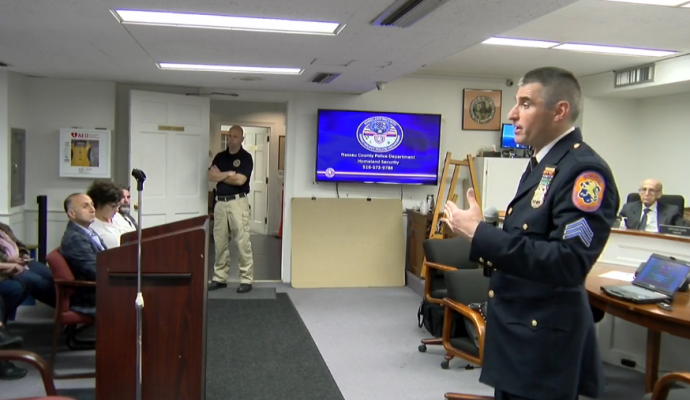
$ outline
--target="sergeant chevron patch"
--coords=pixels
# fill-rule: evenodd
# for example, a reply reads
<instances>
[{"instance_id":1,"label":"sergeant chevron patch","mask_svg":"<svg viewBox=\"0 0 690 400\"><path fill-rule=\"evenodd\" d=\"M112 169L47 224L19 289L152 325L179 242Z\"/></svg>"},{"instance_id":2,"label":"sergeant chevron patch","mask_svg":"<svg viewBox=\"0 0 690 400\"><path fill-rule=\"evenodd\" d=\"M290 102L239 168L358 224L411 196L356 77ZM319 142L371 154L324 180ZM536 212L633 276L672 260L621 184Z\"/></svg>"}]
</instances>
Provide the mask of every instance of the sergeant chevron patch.
<instances>
[{"instance_id":1,"label":"sergeant chevron patch","mask_svg":"<svg viewBox=\"0 0 690 400\"><path fill-rule=\"evenodd\" d=\"M565 240L577 238L581 238L580 239L586 247L590 247L593 236L593 232L587 222L585 218L580 219L565 226L563 238Z\"/></svg>"}]
</instances>

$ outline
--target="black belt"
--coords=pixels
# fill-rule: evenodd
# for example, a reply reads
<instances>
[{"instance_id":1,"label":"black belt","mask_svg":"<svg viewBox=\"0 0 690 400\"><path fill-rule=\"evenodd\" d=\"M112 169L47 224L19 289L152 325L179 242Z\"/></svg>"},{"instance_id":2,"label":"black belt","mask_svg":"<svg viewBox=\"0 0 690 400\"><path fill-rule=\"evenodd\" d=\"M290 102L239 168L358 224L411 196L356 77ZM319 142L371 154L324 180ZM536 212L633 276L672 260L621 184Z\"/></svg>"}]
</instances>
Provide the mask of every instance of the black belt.
<instances>
[{"instance_id":1,"label":"black belt","mask_svg":"<svg viewBox=\"0 0 690 400\"><path fill-rule=\"evenodd\" d=\"M216 197L216 200L219 201L231 201L236 199L243 198L247 196L247 193L239 193L241 194L232 195L228 195L222 196L220 195Z\"/></svg>"}]
</instances>

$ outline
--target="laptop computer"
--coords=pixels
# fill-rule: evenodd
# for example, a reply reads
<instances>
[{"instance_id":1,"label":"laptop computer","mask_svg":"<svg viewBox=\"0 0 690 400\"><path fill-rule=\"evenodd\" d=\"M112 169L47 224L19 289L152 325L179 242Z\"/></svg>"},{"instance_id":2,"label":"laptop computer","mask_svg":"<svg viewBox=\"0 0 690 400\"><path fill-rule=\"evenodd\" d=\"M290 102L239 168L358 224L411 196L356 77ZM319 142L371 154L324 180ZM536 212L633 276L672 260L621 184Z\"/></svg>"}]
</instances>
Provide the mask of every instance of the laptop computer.
<instances>
[{"instance_id":1,"label":"laptop computer","mask_svg":"<svg viewBox=\"0 0 690 400\"><path fill-rule=\"evenodd\" d=\"M639 271L631 284L619 285L602 286L601 289L606 295L623 300L638 304L653 304L667 300L671 300L681 285L683 284L690 273L690 262L656 254L652 254L646 263Z\"/></svg>"},{"instance_id":2,"label":"laptop computer","mask_svg":"<svg viewBox=\"0 0 690 400\"><path fill-rule=\"evenodd\" d=\"M664 234L670 235L685 236L690 236L690 227L686 226L663 225L659 224L659 233Z\"/></svg>"}]
</instances>

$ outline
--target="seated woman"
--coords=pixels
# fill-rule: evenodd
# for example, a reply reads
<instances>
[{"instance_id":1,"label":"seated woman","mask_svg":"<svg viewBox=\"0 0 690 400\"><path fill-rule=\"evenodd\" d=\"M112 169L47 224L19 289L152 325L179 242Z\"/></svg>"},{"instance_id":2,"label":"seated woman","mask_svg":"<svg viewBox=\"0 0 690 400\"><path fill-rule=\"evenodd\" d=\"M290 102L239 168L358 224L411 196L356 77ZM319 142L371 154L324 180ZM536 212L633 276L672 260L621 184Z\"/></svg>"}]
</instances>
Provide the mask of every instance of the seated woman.
<instances>
[{"instance_id":1,"label":"seated woman","mask_svg":"<svg viewBox=\"0 0 690 400\"><path fill-rule=\"evenodd\" d=\"M90 227L98 234L105 244L108 249L120 246L120 236L125 232L118 224L114 223L113 218L124 196L120 187L112 182L106 181L94 181L86 193L92 199L95 210L95 219Z\"/></svg>"},{"instance_id":2,"label":"seated woman","mask_svg":"<svg viewBox=\"0 0 690 400\"><path fill-rule=\"evenodd\" d=\"M24 244L15 237L11 228L0 222L0 295L4 298L6 318L13 317L19 305L24 301L27 296L31 296L37 300L51 307L55 307L56 299L56 294L53 276L49 268L44 264L31 260L28 250Z\"/></svg>"}]
</instances>

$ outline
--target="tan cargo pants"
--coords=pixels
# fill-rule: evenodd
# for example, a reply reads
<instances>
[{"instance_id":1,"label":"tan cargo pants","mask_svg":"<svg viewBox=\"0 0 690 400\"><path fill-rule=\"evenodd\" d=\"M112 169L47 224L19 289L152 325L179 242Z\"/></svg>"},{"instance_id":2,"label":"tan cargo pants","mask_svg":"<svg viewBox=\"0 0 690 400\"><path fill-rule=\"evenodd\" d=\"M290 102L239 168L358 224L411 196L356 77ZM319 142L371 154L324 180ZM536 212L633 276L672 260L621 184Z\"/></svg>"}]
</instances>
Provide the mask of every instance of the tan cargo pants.
<instances>
[{"instance_id":1,"label":"tan cargo pants","mask_svg":"<svg viewBox=\"0 0 690 400\"><path fill-rule=\"evenodd\" d=\"M217 201L214 208L214 226L213 231L215 247L215 260L213 281L226 283L230 268L229 245L230 240L234 239L238 247L239 259L240 283L246 283L251 284L253 280L253 257L250 239L250 224L251 214L248 199L245 197L228 201Z\"/></svg>"}]
</instances>

